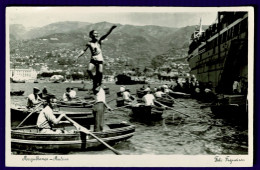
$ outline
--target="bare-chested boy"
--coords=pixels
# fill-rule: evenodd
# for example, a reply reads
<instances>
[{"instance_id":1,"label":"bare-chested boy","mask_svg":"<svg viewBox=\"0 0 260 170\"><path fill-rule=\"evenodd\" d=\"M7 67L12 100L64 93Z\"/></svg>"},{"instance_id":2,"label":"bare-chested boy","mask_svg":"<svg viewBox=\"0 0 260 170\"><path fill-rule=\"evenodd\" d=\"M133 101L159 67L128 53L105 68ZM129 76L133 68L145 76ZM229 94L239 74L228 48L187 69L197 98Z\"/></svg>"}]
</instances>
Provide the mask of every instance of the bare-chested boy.
<instances>
[{"instance_id":1,"label":"bare-chested boy","mask_svg":"<svg viewBox=\"0 0 260 170\"><path fill-rule=\"evenodd\" d=\"M101 48L102 40L104 40L113 30L113 29L117 27L118 26L112 26L108 32L104 35L99 38L99 35L97 31L95 30L93 30L89 32L89 37L92 39L86 44L86 48L77 56L77 59L83 55L87 50L89 48L91 52L91 58L90 62L88 66L87 73L88 71L89 76L93 81L93 90L102 84L103 70L103 57ZM92 71L94 68L95 66L96 68L96 74L97 75L93 76Z\"/></svg>"}]
</instances>

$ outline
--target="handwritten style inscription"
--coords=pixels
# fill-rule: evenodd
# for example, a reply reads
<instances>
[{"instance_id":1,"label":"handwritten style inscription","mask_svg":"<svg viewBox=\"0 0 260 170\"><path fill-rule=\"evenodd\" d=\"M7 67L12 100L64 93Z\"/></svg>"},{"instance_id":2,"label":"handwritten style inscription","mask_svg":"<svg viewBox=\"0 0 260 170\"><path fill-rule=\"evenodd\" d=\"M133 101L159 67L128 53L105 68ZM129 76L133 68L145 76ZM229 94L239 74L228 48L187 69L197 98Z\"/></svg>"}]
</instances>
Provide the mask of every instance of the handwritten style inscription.
<instances>
[{"instance_id":1,"label":"handwritten style inscription","mask_svg":"<svg viewBox=\"0 0 260 170\"><path fill-rule=\"evenodd\" d=\"M232 158L229 156L224 156L226 157L220 156L215 156L214 158L214 162L226 162L230 164L231 164L235 162L244 162L245 160L246 159L238 158Z\"/></svg>"},{"instance_id":2,"label":"handwritten style inscription","mask_svg":"<svg viewBox=\"0 0 260 170\"><path fill-rule=\"evenodd\" d=\"M59 156L50 157L34 156L24 156L22 159L22 161L32 162L39 161L45 161L43 162L48 161L68 161L69 159L65 157Z\"/></svg>"}]
</instances>

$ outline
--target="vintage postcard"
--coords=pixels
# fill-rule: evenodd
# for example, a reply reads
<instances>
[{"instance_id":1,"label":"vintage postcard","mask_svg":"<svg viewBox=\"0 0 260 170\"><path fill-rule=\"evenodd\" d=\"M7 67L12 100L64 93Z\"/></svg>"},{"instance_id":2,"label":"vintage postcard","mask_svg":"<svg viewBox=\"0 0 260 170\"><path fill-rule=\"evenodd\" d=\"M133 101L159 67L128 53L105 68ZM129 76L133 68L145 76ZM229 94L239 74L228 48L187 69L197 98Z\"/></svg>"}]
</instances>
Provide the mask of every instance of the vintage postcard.
<instances>
[{"instance_id":1,"label":"vintage postcard","mask_svg":"<svg viewBox=\"0 0 260 170\"><path fill-rule=\"evenodd\" d=\"M6 155L6 167L13 167L249 167L253 166L253 136L254 32L254 7L248 7L81 7L41 7L11 6L6 8Z\"/></svg>"}]
</instances>

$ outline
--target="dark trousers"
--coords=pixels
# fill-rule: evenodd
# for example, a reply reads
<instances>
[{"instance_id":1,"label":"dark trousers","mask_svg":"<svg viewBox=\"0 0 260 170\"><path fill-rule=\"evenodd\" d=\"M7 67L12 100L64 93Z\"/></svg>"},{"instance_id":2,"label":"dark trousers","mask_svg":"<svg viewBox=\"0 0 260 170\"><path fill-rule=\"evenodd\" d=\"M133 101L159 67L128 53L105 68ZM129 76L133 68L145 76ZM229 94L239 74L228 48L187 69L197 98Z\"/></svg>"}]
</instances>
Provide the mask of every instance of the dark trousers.
<instances>
[{"instance_id":1,"label":"dark trousers","mask_svg":"<svg viewBox=\"0 0 260 170\"><path fill-rule=\"evenodd\" d=\"M100 102L96 103L93 107L94 123L94 132L98 132L103 130L104 122L104 116L105 106L103 102Z\"/></svg>"}]
</instances>

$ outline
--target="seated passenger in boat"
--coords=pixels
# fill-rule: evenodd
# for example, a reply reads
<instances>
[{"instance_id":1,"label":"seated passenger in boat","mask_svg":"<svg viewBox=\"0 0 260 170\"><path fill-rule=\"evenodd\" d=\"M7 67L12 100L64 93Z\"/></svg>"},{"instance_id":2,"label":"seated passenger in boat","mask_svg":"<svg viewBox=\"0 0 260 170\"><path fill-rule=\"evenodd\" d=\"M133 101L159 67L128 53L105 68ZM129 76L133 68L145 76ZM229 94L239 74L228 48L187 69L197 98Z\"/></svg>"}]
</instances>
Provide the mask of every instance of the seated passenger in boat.
<instances>
[{"instance_id":1,"label":"seated passenger in boat","mask_svg":"<svg viewBox=\"0 0 260 170\"><path fill-rule=\"evenodd\" d=\"M39 95L40 89L36 87L33 88L33 93L28 96L27 101L27 108L32 108L36 105L42 101L42 100Z\"/></svg>"},{"instance_id":2,"label":"seated passenger in boat","mask_svg":"<svg viewBox=\"0 0 260 170\"><path fill-rule=\"evenodd\" d=\"M150 91L150 89L151 91L150 86L148 86L143 90L146 91Z\"/></svg>"},{"instance_id":3,"label":"seated passenger in boat","mask_svg":"<svg viewBox=\"0 0 260 170\"><path fill-rule=\"evenodd\" d=\"M153 108L157 109L158 107L158 109L162 108L157 106L156 107L155 102L157 102L153 94L151 94L151 91L147 91L145 95L143 96L142 101L144 101L146 107L147 106L151 106Z\"/></svg>"},{"instance_id":4,"label":"seated passenger in boat","mask_svg":"<svg viewBox=\"0 0 260 170\"><path fill-rule=\"evenodd\" d=\"M125 86L121 85L123 86L120 86L120 92L124 92L125 90Z\"/></svg>"},{"instance_id":5,"label":"seated passenger in boat","mask_svg":"<svg viewBox=\"0 0 260 170\"><path fill-rule=\"evenodd\" d=\"M127 89L123 92L122 96L123 94L123 98L125 102L131 102L135 100L135 98L130 94L130 90L128 89Z\"/></svg>"},{"instance_id":6,"label":"seated passenger in boat","mask_svg":"<svg viewBox=\"0 0 260 170\"><path fill-rule=\"evenodd\" d=\"M146 106L150 106L154 105L154 101L155 99L154 95L149 92L151 91L147 91L145 95L144 95L142 99L144 102Z\"/></svg>"},{"instance_id":7,"label":"seated passenger in boat","mask_svg":"<svg viewBox=\"0 0 260 170\"><path fill-rule=\"evenodd\" d=\"M69 94L71 98L72 99L76 98L76 90L75 92L74 88L71 88L70 92L69 93Z\"/></svg>"},{"instance_id":8,"label":"seated passenger in boat","mask_svg":"<svg viewBox=\"0 0 260 170\"><path fill-rule=\"evenodd\" d=\"M162 98L160 97L164 97L162 96L167 94L163 92L164 90L164 88L162 87L160 88L158 88L156 93L155 91L155 97Z\"/></svg>"},{"instance_id":9,"label":"seated passenger in boat","mask_svg":"<svg viewBox=\"0 0 260 170\"><path fill-rule=\"evenodd\" d=\"M53 125L57 124L61 122L62 117L64 117L64 114L61 114L57 119L53 113L53 108L51 103L51 99L49 98L47 98L45 102L43 104L43 108L38 117L37 122L37 127L39 128L40 132L40 133L57 134L66 133L63 131L59 130L55 130L53 129Z\"/></svg>"},{"instance_id":10,"label":"seated passenger in boat","mask_svg":"<svg viewBox=\"0 0 260 170\"><path fill-rule=\"evenodd\" d=\"M241 92L240 79L238 78L234 80L233 85L233 93L235 94L239 94Z\"/></svg>"},{"instance_id":11,"label":"seated passenger in boat","mask_svg":"<svg viewBox=\"0 0 260 170\"><path fill-rule=\"evenodd\" d=\"M141 90L145 90L145 85L144 85L139 89Z\"/></svg>"},{"instance_id":12,"label":"seated passenger in boat","mask_svg":"<svg viewBox=\"0 0 260 170\"><path fill-rule=\"evenodd\" d=\"M71 101L72 99L70 95L71 88L67 87L66 90L66 91L63 95L63 101Z\"/></svg>"},{"instance_id":13,"label":"seated passenger in boat","mask_svg":"<svg viewBox=\"0 0 260 170\"><path fill-rule=\"evenodd\" d=\"M39 94L40 98L46 100L46 99L49 95L48 94L47 87L43 86L45 87L43 88L41 93Z\"/></svg>"}]
</instances>

